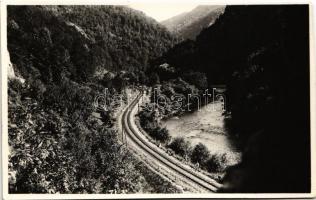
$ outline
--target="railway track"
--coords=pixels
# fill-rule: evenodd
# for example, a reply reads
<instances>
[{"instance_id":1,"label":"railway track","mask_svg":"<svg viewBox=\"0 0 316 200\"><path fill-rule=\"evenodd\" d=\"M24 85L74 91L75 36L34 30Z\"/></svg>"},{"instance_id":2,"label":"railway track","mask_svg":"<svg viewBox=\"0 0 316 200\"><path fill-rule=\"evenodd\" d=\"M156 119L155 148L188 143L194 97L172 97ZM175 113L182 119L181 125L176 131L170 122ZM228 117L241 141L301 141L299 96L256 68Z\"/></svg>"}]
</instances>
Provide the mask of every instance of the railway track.
<instances>
[{"instance_id":1,"label":"railway track","mask_svg":"<svg viewBox=\"0 0 316 200\"><path fill-rule=\"evenodd\" d=\"M154 161L156 165L162 165L176 176L177 176L181 179L185 179L185 181L189 181L193 185L200 188L203 191L211 192L215 192L222 186L219 183L207 176L201 173L197 172L189 166L185 165L179 161L175 158L169 155L162 150L146 139L138 129L133 118L133 112L135 115L135 110L139 101L143 94L139 94L130 104L127 108L123 113L122 118L122 127L125 131L127 137L138 147L138 152L140 149L146 157L150 157Z\"/></svg>"}]
</instances>

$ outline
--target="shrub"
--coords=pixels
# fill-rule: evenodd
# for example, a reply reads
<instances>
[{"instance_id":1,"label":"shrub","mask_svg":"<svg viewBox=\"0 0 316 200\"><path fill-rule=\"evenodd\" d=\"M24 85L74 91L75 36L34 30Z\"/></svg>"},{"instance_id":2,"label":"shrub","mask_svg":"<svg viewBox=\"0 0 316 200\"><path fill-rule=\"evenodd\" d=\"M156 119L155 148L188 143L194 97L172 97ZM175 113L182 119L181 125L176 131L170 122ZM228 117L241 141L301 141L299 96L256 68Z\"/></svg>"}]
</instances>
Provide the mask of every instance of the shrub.
<instances>
[{"instance_id":1,"label":"shrub","mask_svg":"<svg viewBox=\"0 0 316 200\"><path fill-rule=\"evenodd\" d=\"M159 84L160 82L160 81L159 77L157 73L153 73L149 75L149 81L151 85Z\"/></svg>"},{"instance_id":2,"label":"shrub","mask_svg":"<svg viewBox=\"0 0 316 200\"><path fill-rule=\"evenodd\" d=\"M19 93L20 95L23 88L23 84L17 79L9 79L8 84L8 88L11 88L7 91L10 92L14 92L12 91Z\"/></svg>"},{"instance_id":3,"label":"shrub","mask_svg":"<svg viewBox=\"0 0 316 200\"><path fill-rule=\"evenodd\" d=\"M200 143L198 143L194 148L192 152L191 159L192 162L194 163L198 163L202 166L204 166L206 162L209 157L209 152L207 148L204 144Z\"/></svg>"},{"instance_id":4,"label":"shrub","mask_svg":"<svg viewBox=\"0 0 316 200\"><path fill-rule=\"evenodd\" d=\"M170 84L163 84L161 87L161 93L165 95L170 98L171 96L175 95L175 91L174 90Z\"/></svg>"},{"instance_id":5,"label":"shrub","mask_svg":"<svg viewBox=\"0 0 316 200\"><path fill-rule=\"evenodd\" d=\"M154 113L145 109L141 111L140 112L138 115L140 119L140 123L143 129L149 133L153 132L158 126L158 124L155 120L154 117Z\"/></svg>"},{"instance_id":6,"label":"shrub","mask_svg":"<svg viewBox=\"0 0 316 200\"><path fill-rule=\"evenodd\" d=\"M207 161L206 164L206 169L210 172L222 172L226 167L227 159L226 152L225 154L219 155L220 154L215 154L211 156L210 157Z\"/></svg>"},{"instance_id":7,"label":"shrub","mask_svg":"<svg viewBox=\"0 0 316 200\"><path fill-rule=\"evenodd\" d=\"M169 142L171 138L167 129L165 128L160 128L158 123L155 118L156 113L152 111L149 111L145 109L146 110L143 110L139 113L140 123L143 129L148 132L151 137L161 142L165 143Z\"/></svg>"},{"instance_id":8,"label":"shrub","mask_svg":"<svg viewBox=\"0 0 316 200\"><path fill-rule=\"evenodd\" d=\"M161 139L162 140L165 142L169 142L171 138L171 137L167 129L166 128L162 128L159 132L159 136Z\"/></svg>"},{"instance_id":9,"label":"shrub","mask_svg":"<svg viewBox=\"0 0 316 200\"><path fill-rule=\"evenodd\" d=\"M166 128L162 128L158 127L156 128L152 131L150 135L154 137L154 139L158 140L164 143L167 143L171 138L167 129Z\"/></svg>"},{"instance_id":10,"label":"shrub","mask_svg":"<svg viewBox=\"0 0 316 200\"><path fill-rule=\"evenodd\" d=\"M183 76L184 80L188 82L189 83L193 84L197 87L201 89L206 89L208 85L207 77L206 77L205 73L190 71L183 74Z\"/></svg>"},{"instance_id":11,"label":"shrub","mask_svg":"<svg viewBox=\"0 0 316 200\"><path fill-rule=\"evenodd\" d=\"M46 90L46 87L41 80L37 79L36 80L32 80L30 83L30 88L29 95L33 98L35 98L39 100L43 99L43 96Z\"/></svg>"},{"instance_id":12,"label":"shrub","mask_svg":"<svg viewBox=\"0 0 316 200\"><path fill-rule=\"evenodd\" d=\"M178 137L174 139L169 146L175 153L183 157L190 155L191 151L192 150L189 142L184 140L184 138L182 137Z\"/></svg>"}]
</instances>

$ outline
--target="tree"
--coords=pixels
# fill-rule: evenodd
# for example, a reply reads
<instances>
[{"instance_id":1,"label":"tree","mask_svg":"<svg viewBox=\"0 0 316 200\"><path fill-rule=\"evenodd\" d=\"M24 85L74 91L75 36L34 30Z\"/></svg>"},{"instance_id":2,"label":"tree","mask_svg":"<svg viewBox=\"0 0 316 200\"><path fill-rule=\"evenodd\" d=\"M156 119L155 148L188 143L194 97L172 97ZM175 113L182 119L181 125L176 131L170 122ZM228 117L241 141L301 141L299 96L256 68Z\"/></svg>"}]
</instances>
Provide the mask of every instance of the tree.
<instances>
[{"instance_id":1,"label":"tree","mask_svg":"<svg viewBox=\"0 0 316 200\"><path fill-rule=\"evenodd\" d=\"M151 75L150 73L149 80L150 84L155 85L155 84L159 84L160 82L160 81L159 77L157 73L152 73Z\"/></svg>"},{"instance_id":2,"label":"tree","mask_svg":"<svg viewBox=\"0 0 316 200\"><path fill-rule=\"evenodd\" d=\"M170 140L170 136L168 130L166 128L162 128L158 127L156 128L155 128L151 135L156 139L164 143L168 142Z\"/></svg>"},{"instance_id":3,"label":"tree","mask_svg":"<svg viewBox=\"0 0 316 200\"><path fill-rule=\"evenodd\" d=\"M198 72L192 71L190 71L183 74L183 76L184 80L192 84L201 89L206 89L208 86L208 81L205 73Z\"/></svg>"},{"instance_id":4,"label":"tree","mask_svg":"<svg viewBox=\"0 0 316 200\"><path fill-rule=\"evenodd\" d=\"M178 137L174 139L169 146L175 153L183 157L190 155L191 151L191 147L189 142L184 140L184 138L182 137Z\"/></svg>"},{"instance_id":5,"label":"tree","mask_svg":"<svg viewBox=\"0 0 316 200\"><path fill-rule=\"evenodd\" d=\"M210 157L207 161L206 163L206 167L209 172L217 172L222 171L224 170L227 163L227 159L226 154L218 155L219 154L215 154L211 156Z\"/></svg>"},{"instance_id":6,"label":"tree","mask_svg":"<svg viewBox=\"0 0 316 200\"><path fill-rule=\"evenodd\" d=\"M192 162L194 163L198 163L202 166L204 166L206 162L209 157L209 152L207 148L204 144L200 143L198 143L194 148L192 152L191 159Z\"/></svg>"},{"instance_id":7,"label":"tree","mask_svg":"<svg viewBox=\"0 0 316 200\"><path fill-rule=\"evenodd\" d=\"M143 84L147 84L148 80L148 78L143 71L139 71L138 73L138 77L139 83Z\"/></svg>"}]
</instances>

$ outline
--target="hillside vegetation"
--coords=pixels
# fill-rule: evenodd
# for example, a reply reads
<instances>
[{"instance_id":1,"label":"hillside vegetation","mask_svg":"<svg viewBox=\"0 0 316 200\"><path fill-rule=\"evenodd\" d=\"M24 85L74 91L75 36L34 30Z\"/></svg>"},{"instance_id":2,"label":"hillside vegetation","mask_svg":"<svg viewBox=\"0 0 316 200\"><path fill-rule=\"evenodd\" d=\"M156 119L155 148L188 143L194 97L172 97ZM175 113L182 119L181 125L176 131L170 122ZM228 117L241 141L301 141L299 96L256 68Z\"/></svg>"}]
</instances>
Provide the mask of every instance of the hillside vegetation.
<instances>
[{"instance_id":1,"label":"hillside vegetation","mask_svg":"<svg viewBox=\"0 0 316 200\"><path fill-rule=\"evenodd\" d=\"M58 81L63 76L79 81L85 81L97 74L103 75L105 70L118 71L122 70L133 71L137 71L146 69L152 59L159 56L174 44L175 40L165 29L152 19L147 18L142 14L129 8L121 6L48 6L44 7L34 6L8 6L8 47L10 54L12 63L20 66L14 70L18 70L22 76L26 78L35 71L39 70L43 81Z\"/></svg>"},{"instance_id":2,"label":"hillside vegetation","mask_svg":"<svg viewBox=\"0 0 316 200\"><path fill-rule=\"evenodd\" d=\"M308 5L288 5L286 6L227 6L223 15L211 26L203 31L197 36L196 41L188 40L182 42L170 50L162 57L157 60L156 65L166 63L177 71L198 71L206 74L208 84L225 84L227 88L227 107L231 114L231 118L227 118L226 126L229 131L240 142L240 148L244 149L243 160L241 164L231 169L226 178L225 182L229 187L222 191L231 192L310 192L310 165L309 140L310 136L309 99L309 35Z\"/></svg>"},{"instance_id":3,"label":"hillside vegetation","mask_svg":"<svg viewBox=\"0 0 316 200\"><path fill-rule=\"evenodd\" d=\"M109 86L108 95L121 91L126 101L125 85L146 79L145 75L138 71L148 67L150 60L160 55L173 44L174 38L153 20L147 18L142 14L125 7L113 6L9 6L8 11L8 49L11 61L8 94L9 144L10 148L9 163L9 193L96 193L177 192L171 184L150 171L123 146L118 142L117 131L113 125L114 121L113 110L118 107L114 105L107 110L95 110L94 101L97 96L104 94L104 88Z\"/></svg>"}]
</instances>

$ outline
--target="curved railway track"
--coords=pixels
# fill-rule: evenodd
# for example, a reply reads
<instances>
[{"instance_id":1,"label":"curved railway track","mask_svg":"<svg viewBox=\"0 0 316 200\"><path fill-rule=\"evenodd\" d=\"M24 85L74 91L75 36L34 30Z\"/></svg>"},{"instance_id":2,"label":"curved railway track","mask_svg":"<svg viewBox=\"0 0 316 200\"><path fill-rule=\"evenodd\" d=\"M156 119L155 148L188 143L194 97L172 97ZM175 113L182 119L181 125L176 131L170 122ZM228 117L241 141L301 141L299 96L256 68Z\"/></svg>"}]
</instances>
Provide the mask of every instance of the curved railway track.
<instances>
[{"instance_id":1,"label":"curved railway track","mask_svg":"<svg viewBox=\"0 0 316 200\"><path fill-rule=\"evenodd\" d=\"M162 165L166 167L170 171L174 172L175 176L180 176L179 178L185 179L185 180L190 182L194 185L203 189L202 191L215 192L222 186L218 182L205 175L195 171L191 168L178 161L174 158L165 153L160 149L141 135L143 134L138 130L136 125L133 119L133 112L137 108L137 104L142 96L140 93L131 103L123 113L122 118L122 127L125 131L127 137L137 146L139 150L143 151L147 157L149 156L158 165Z\"/></svg>"}]
</instances>

